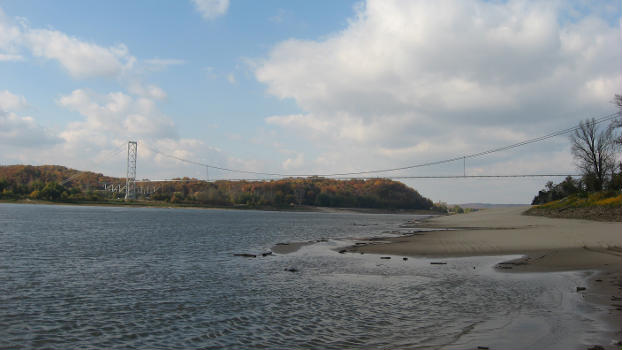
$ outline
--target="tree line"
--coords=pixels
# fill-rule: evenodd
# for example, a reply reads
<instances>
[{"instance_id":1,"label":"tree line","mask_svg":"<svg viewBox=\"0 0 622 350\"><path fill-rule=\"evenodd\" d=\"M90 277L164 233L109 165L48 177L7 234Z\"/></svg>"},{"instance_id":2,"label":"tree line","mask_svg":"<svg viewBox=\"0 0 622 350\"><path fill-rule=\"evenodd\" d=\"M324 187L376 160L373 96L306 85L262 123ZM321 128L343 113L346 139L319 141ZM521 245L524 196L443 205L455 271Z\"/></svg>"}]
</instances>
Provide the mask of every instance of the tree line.
<instances>
[{"instance_id":1,"label":"tree line","mask_svg":"<svg viewBox=\"0 0 622 350\"><path fill-rule=\"evenodd\" d=\"M592 118L581 122L578 127L570 136L572 155L581 174L581 178L575 179L568 177L557 185L550 181L534 198L531 204L541 204L564 198L571 195L587 196L587 194L597 192L606 192L614 196L622 190L622 163L619 157L622 149L622 95L615 95L614 102L619 109L618 118L612 120L608 126L601 126Z\"/></svg>"},{"instance_id":2,"label":"tree line","mask_svg":"<svg viewBox=\"0 0 622 350\"><path fill-rule=\"evenodd\" d=\"M416 209L429 210L435 208L443 211L442 207L436 208L432 201L422 196L415 190L400 182L382 178L341 180L316 177L293 178L265 181L234 181L222 180L210 182L188 178L181 178L174 181L149 184L151 191L142 191L142 185L138 185L138 200L163 202L179 204L214 206L273 207L310 206L391 209ZM60 166L48 165L44 166L15 165L11 166L0 166L0 199L22 199L26 198L53 201L113 201L123 199L123 193L103 191L103 184L124 183L124 179L109 177L94 172L83 172Z\"/></svg>"},{"instance_id":3,"label":"tree line","mask_svg":"<svg viewBox=\"0 0 622 350\"><path fill-rule=\"evenodd\" d=\"M182 182L162 183L162 189L153 195L153 199L177 203L194 203L223 206L228 205L241 205L253 207L260 207L264 206L281 207L302 205L307 206L364 208L409 209L432 209L434 205L432 201L422 196L415 190L399 182L386 179L367 179L337 180L317 177L291 178L268 181L216 181L207 183L202 181L188 179Z\"/></svg>"},{"instance_id":4,"label":"tree line","mask_svg":"<svg viewBox=\"0 0 622 350\"><path fill-rule=\"evenodd\" d=\"M63 166L51 165L34 166L28 165L10 165L8 166L0 166L0 199L34 199L54 201L96 201L105 199L109 196L98 192L101 183L108 183L119 180L115 178L92 172L70 169Z\"/></svg>"}]
</instances>

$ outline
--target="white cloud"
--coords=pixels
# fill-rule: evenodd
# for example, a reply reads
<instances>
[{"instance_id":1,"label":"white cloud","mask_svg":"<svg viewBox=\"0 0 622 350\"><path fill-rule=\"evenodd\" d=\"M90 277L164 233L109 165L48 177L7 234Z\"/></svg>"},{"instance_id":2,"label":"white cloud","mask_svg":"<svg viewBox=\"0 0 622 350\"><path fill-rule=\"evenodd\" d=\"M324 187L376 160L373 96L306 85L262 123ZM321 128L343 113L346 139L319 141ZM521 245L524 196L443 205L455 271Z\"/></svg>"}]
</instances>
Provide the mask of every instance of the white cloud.
<instances>
[{"instance_id":1,"label":"white cloud","mask_svg":"<svg viewBox=\"0 0 622 350\"><path fill-rule=\"evenodd\" d=\"M103 76L112 77L117 76L127 69L131 68L134 63L135 58L129 54L127 47L122 44L106 48L98 45L80 40L75 37L71 37L59 31L44 29L30 29L25 33L25 37L28 47L32 50L33 55L50 59L55 59L65 68L70 75L76 78L85 78Z\"/></svg>"},{"instance_id":2,"label":"white cloud","mask_svg":"<svg viewBox=\"0 0 622 350\"><path fill-rule=\"evenodd\" d=\"M0 62L20 61L24 60L23 56L16 54L4 54L0 53Z\"/></svg>"},{"instance_id":3,"label":"white cloud","mask_svg":"<svg viewBox=\"0 0 622 350\"><path fill-rule=\"evenodd\" d=\"M433 153L441 156L484 149L518 140L513 135L531 137L571 125L580 119L610 110L609 101L620 85L622 49L619 38L620 29L591 14L564 24L560 17L565 4L522 1L495 2L446 0L442 1L370 0L359 8L347 28L317 41L290 39L275 46L265 61L254 61L256 78L266 84L270 93L282 99L293 99L305 112L297 115L267 117L266 122L294 132L313 141L324 153L317 159L332 159L327 153L344 153L344 159L356 159L343 164L359 162L358 168L371 167L384 161L373 156L380 148L383 155L404 155L403 162L412 163L407 156L417 155L425 159ZM366 150L364 158L355 158L353 149Z\"/></svg>"},{"instance_id":4,"label":"white cloud","mask_svg":"<svg viewBox=\"0 0 622 350\"><path fill-rule=\"evenodd\" d=\"M136 95L153 99L159 100L166 99L167 95L165 91L159 87L155 85L145 85L138 81L135 80L130 82L127 86L129 92Z\"/></svg>"},{"instance_id":5,"label":"white cloud","mask_svg":"<svg viewBox=\"0 0 622 350\"><path fill-rule=\"evenodd\" d=\"M156 58L138 61L130 54L128 49L123 43L107 47L51 29L31 28L26 20L9 20L0 9L0 61L14 61L31 59L30 53L40 59L57 61L73 78L113 77L127 90L101 94L88 89L77 89L57 99L58 105L80 116L59 131L50 130L42 126L32 117L19 115L14 113L28 106L26 98L5 90L0 92L0 143L5 151L0 156L1 163L61 164L79 169L100 171L110 175L122 176L125 170L125 145L129 139L139 140L139 177L164 178L187 176L204 177L204 168L174 160L155 153L153 148L180 157L207 162L223 166L247 168L262 163L254 159L250 162L232 157L200 140L180 137L174 121L159 109L156 101L166 99L166 92L158 86L142 81L145 73L164 69L170 66L184 64L185 60ZM212 10L225 13L227 2ZM210 177L223 176L216 171L211 171ZM209 10L209 6L201 9Z\"/></svg>"},{"instance_id":6,"label":"white cloud","mask_svg":"<svg viewBox=\"0 0 622 350\"><path fill-rule=\"evenodd\" d=\"M300 153L297 153L295 157L291 158L287 158L282 164L283 169L288 170L296 169L301 167L304 163L304 154Z\"/></svg>"},{"instance_id":7,"label":"white cloud","mask_svg":"<svg viewBox=\"0 0 622 350\"><path fill-rule=\"evenodd\" d=\"M194 5L196 9L202 16L205 20L210 20L223 15L227 12L229 4L229 0L191 0Z\"/></svg>"},{"instance_id":8,"label":"white cloud","mask_svg":"<svg viewBox=\"0 0 622 350\"><path fill-rule=\"evenodd\" d=\"M290 39L276 45L266 59L252 62L257 80L266 84L269 93L282 99L293 99L302 110L301 114L267 117L266 123L311 141L318 156L305 167L334 170L390 168L460 155L501 146L570 126L584 118L606 114L614 108L609 102L615 93L620 93L622 48L619 38L620 24L613 26L597 15L583 12L576 14L572 21L562 20L573 4L514 0L499 2L451 0L434 1L398 0L369 0L360 6L346 28L317 40ZM482 163L487 171L528 172L524 162L511 162L517 154L504 153ZM558 157L560 151L569 152L563 139L560 143L542 144L530 151L541 157ZM501 168L492 168L493 164L504 159L509 162ZM439 173L447 169L435 168L428 171ZM555 161L544 163L559 168Z\"/></svg>"},{"instance_id":9,"label":"white cloud","mask_svg":"<svg viewBox=\"0 0 622 350\"><path fill-rule=\"evenodd\" d=\"M54 162L82 169L101 171L114 176L122 176L124 169L125 146L128 140L135 140L139 142L139 166L138 177L143 178L171 178L177 176L196 176L202 178L203 170L195 166L179 162L155 153L155 149L175 156L196 159L209 155L224 164L227 157L217 150L212 148L198 140L179 137L176 125L170 118L162 113L153 99L147 97L130 95L120 92L101 94L85 89L77 89L68 94L60 97L57 102L61 106L71 111L77 112L83 119L71 123L57 135L63 141L52 149L43 151L39 154L30 154L30 162L34 160L44 163Z\"/></svg>"},{"instance_id":10,"label":"white cloud","mask_svg":"<svg viewBox=\"0 0 622 350\"><path fill-rule=\"evenodd\" d=\"M16 95L12 93L7 90L2 90L4 91L0 91L0 111L14 111L19 110L24 108L28 105L24 96Z\"/></svg>"},{"instance_id":11,"label":"white cloud","mask_svg":"<svg viewBox=\"0 0 622 350\"><path fill-rule=\"evenodd\" d=\"M18 54L19 46L18 44L22 34L19 28L13 24L0 8L0 61L17 61L23 59L21 55Z\"/></svg>"},{"instance_id":12,"label":"white cloud","mask_svg":"<svg viewBox=\"0 0 622 350\"><path fill-rule=\"evenodd\" d=\"M606 72L611 76L619 72L619 29L592 18L564 27L559 27L554 6L513 0L505 4L470 1L384 1L370 0L351 22L348 28L322 41L288 40L276 46L256 71L257 78L268 85L269 92L281 98L293 98L304 109L313 113L343 111L355 112L362 117L390 112L433 110L440 115L456 111L501 110L516 110L520 102L545 103L550 95L568 93L568 84L579 85ZM576 95L580 92L576 89L572 93Z\"/></svg>"},{"instance_id":13,"label":"white cloud","mask_svg":"<svg viewBox=\"0 0 622 350\"><path fill-rule=\"evenodd\" d=\"M29 148L38 148L43 146L47 146L61 142L60 138L54 135L48 130L39 125L33 118L28 116L22 117L14 113L8 113L0 110L0 143L5 146Z\"/></svg>"},{"instance_id":14,"label":"white cloud","mask_svg":"<svg viewBox=\"0 0 622 350\"><path fill-rule=\"evenodd\" d=\"M161 112L153 99L141 96L134 96L119 92L100 94L84 89L77 89L67 95L61 96L57 101L60 106L79 113L84 119L69 124L59 135L63 143L57 146L53 154L48 154L44 161L49 162L59 158L58 154L62 154L61 163L80 168L102 171L112 175L122 175L125 168L123 148L128 140L138 140L139 157L138 178L149 178L153 179L192 176L199 178L205 178L205 168L194 164L189 164L168 157L163 154L221 166L250 169L261 162L257 160L246 161L232 157L221 150L211 146L200 140L179 137L177 127L172 120ZM211 169L210 179L232 175ZM41 156L30 156L41 160Z\"/></svg>"},{"instance_id":15,"label":"white cloud","mask_svg":"<svg viewBox=\"0 0 622 350\"><path fill-rule=\"evenodd\" d=\"M178 134L173 122L158 110L154 101L148 98L142 97L135 98L121 92L115 92L104 95L100 95L87 90L79 89L67 95L61 97L58 101L59 105L77 112L86 118L84 121L71 123L69 129L62 133L66 139L82 138L82 134L87 134L91 131L123 132L127 137L166 138L177 138Z\"/></svg>"},{"instance_id":16,"label":"white cloud","mask_svg":"<svg viewBox=\"0 0 622 350\"><path fill-rule=\"evenodd\" d=\"M85 41L56 30L31 28L24 20L19 25L10 20L0 8L0 61L14 61L25 60L22 51L28 49L34 56L58 61L65 70L74 78L107 77L116 77L134 66L135 59L123 43L108 47L104 47L97 44Z\"/></svg>"}]
</instances>

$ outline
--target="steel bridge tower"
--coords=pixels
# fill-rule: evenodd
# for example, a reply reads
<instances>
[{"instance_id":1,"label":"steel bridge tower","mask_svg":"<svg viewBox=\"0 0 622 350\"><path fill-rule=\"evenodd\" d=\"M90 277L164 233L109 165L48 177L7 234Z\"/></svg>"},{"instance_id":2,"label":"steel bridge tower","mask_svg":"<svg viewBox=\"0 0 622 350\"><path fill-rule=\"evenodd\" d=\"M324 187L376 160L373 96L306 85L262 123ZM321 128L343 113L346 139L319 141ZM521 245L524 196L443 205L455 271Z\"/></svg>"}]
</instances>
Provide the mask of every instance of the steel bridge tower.
<instances>
[{"instance_id":1,"label":"steel bridge tower","mask_svg":"<svg viewBox=\"0 0 622 350\"><path fill-rule=\"evenodd\" d=\"M137 149L137 141L128 141L127 165L126 188L125 200L131 200L136 198L136 171Z\"/></svg>"}]
</instances>

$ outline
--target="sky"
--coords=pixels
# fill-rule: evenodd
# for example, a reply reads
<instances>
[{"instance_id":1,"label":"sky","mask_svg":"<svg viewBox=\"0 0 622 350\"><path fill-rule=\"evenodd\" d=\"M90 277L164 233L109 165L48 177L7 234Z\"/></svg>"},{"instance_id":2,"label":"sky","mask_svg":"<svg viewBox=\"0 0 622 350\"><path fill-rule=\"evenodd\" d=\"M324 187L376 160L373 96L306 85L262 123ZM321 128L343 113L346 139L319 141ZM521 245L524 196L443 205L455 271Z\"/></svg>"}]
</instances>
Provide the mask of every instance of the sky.
<instances>
[{"instance_id":1,"label":"sky","mask_svg":"<svg viewBox=\"0 0 622 350\"><path fill-rule=\"evenodd\" d=\"M53 164L125 177L128 139L138 141L137 178L162 179L186 176L212 180L224 178L263 178L267 176L221 171L175 160L171 156L229 169L282 174L330 174L402 167L472 154L525 140L577 125L582 120L614 113L613 95L622 93L621 5L619 1L498 1L456 0L278 1L274 0L104 1L0 0L0 164ZM567 135L468 160L372 175L385 177L524 174L577 174ZM449 202L529 203L547 181L561 178L469 179L400 179L434 201Z\"/></svg>"}]
</instances>

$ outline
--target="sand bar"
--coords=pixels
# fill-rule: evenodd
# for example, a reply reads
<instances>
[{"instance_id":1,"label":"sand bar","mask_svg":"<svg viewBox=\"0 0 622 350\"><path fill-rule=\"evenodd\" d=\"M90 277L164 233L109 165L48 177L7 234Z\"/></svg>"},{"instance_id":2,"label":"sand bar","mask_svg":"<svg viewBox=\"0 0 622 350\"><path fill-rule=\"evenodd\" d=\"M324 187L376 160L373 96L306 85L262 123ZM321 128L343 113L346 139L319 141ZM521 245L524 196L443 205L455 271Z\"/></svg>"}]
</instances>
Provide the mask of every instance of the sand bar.
<instances>
[{"instance_id":1,"label":"sand bar","mask_svg":"<svg viewBox=\"0 0 622 350\"><path fill-rule=\"evenodd\" d=\"M614 265L622 266L622 222L601 222L573 219L561 219L521 215L529 207L512 207L488 209L468 214L437 217L418 223L418 227L453 229L447 231L432 231L419 235L384 239L385 243L355 246L347 250L368 253L413 256L439 257L518 254L526 254L525 263L516 266L519 270L542 271L591 269Z\"/></svg>"},{"instance_id":2,"label":"sand bar","mask_svg":"<svg viewBox=\"0 0 622 350\"><path fill-rule=\"evenodd\" d=\"M520 207L488 209L468 214L438 217L410 224L414 228L452 229L429 231L422 234L384 239L382 243L370 241L369 245L359 245L347 248L349 252L356 252L377 254L428 257L478 256L491 255L520 254L523 258L496 265L501 272L536 272L586 270L587 283L580 292L585 299L600 306L602 313L602 321L608 324L595 338L599 339L604 349L619 349L622 332L620 325L622 306L622 222L602 222L574 219L551 218L521 215L528 207Z\"/></svg>"}]
</instances>

